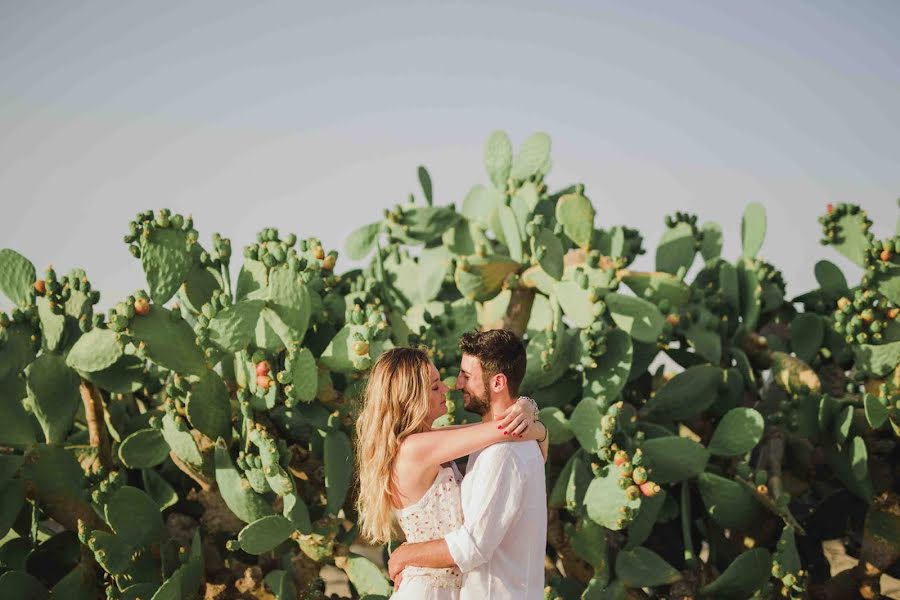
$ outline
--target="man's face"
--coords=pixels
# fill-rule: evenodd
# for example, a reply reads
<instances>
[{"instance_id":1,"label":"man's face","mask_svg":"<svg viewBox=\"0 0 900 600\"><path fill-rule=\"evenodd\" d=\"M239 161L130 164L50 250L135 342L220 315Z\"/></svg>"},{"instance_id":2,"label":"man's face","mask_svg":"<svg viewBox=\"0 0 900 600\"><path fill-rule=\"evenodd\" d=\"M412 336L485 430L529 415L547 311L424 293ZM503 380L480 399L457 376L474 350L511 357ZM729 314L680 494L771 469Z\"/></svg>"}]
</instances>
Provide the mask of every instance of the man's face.
<instances>
[{"instance_id":1,"label":"man's face","mask_svg":"<svg viewBox=\"0 0 900 600\"><path fill-rule=\"evenodd\" d=\"M490 405L490 394L484 378L481 364L477 357L467 354L463 354L461 362L460 372L456 382L456 390L462 390L465 410L481 415L486 414Z\"/></svg>"}]
</instances>

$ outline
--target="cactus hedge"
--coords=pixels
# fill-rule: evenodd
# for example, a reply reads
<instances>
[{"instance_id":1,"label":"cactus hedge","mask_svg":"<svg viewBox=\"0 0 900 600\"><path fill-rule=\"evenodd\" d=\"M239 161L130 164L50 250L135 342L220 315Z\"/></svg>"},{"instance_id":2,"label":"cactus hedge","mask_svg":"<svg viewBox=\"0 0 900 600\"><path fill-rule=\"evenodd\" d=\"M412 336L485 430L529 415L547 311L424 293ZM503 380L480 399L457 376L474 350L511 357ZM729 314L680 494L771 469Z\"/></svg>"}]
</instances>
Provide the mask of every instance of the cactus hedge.
<instances>
[{"instance_id":1,"label":"cactus hedge","mask_svg":"<svg viewBox=\"0 0 900 600\"><path fill-rule=\"evenodd\" d=\"M352 231L345 254L365 267L338 273L336 252L316 240L265 228L233 266L230 240L215 233L206 245L189 216L146 210L131 221L123 240L144 271L147 284L102 314L93 310L100 298L84 270L40 272L12 248L0 251L0 287L12 311L0 314L0 583L4 598L316 598L325 595L319 572L326 563L344 570L356 597L386 597L392 589L381 566L360 554L354 509L353 424L366 371L382 350L399 344L427 346L442 375L452 381L459 363L458 336L474 328L509 328L525 338L529 363L521 391L536 398L553 443L548 464L547 599L878 597L880 575L896 571L900 547L897 460L900 413L900 235L877 241L863 209L851 204L829 205L821 219L823 241L859 266L863 276L852 285L838 267L823 258L814 267L818 288L791 298L779 268L760 257L767 225L764 207L751 203L741 218L742 255L724 258L720 225L678 211L667 218L650 273L631 268L645 250L639 230L604 222L581 184L549 190L550 138L541 132L528 137L515 153L506 133L495 132L485 144L486 181L473 186L460 207L434 204L430 175L419 168L422 197L385 210L383 219ZM860 565L831 577L820 542L840 537ZM452 391L444 423L471 420Z\"/></svg>"}]
</instances>

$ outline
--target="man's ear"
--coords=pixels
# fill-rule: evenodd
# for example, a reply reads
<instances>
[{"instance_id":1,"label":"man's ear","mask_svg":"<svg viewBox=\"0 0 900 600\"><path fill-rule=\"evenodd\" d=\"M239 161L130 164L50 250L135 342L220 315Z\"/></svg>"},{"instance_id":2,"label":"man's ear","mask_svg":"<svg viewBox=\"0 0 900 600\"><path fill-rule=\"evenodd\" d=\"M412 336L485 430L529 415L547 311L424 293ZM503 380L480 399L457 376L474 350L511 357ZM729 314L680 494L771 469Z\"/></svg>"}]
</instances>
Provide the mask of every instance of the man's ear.
<instances>
[{"instance_id":1,"label":"man's ear","mask_svg":"<svg viewBox=\"0 0 900 600\"><path fill-rule=\"evenodd\" d=\"M491 379L491 390L495 393L502 393L507 387L508 381L506 375L500 372Z\"/></svg>"}]
</instances>

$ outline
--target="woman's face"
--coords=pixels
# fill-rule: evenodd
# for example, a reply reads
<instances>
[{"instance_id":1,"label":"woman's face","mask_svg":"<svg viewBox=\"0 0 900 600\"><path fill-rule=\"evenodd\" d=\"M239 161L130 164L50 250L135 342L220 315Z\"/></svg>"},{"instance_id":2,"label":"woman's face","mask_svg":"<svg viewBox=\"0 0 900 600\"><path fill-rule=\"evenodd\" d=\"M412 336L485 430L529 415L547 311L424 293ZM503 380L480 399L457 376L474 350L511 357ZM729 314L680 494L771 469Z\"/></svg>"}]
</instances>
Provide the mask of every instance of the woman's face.
<instances>
[{"instance_id":1,"label":"woman's face","mask_svg":"<svg viewBox=\"0 0 900 600\"><path fill-rule=\"evenodd\" d=\"M433 421L447 413L446 395L449 391L449 387L443 383L437 370L433 363L430 363L430 381L429 404L429 412L426 420L429 427Z\"/></svg>"}]
</instances>

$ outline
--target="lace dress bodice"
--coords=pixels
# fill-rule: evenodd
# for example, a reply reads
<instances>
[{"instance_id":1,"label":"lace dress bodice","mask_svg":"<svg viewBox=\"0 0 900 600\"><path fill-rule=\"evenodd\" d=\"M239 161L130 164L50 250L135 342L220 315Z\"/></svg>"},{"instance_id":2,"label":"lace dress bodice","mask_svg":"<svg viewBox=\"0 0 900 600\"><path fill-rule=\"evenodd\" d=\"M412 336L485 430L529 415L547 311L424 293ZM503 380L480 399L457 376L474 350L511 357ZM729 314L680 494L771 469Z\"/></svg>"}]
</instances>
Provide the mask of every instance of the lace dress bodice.
<instances>
[{"instance_id":1,"label":"lace dress bodice","mask_svg":"<svg viewBox=\"0 0 900 600\"><path fill-rule=\"evenodd\" d=\"M416 543L440 539L463 524L463 513L461 504L460 487L462 476L455 464L448 467L441 467L432 485L418 501L402 509L395 510L395 514L408 543ZM426 578L432 587L461 588L462 576L457 568L429 568L409 566L405 568L403 574L404 580L419 577Z\"/></svg>"}]
</instances>

